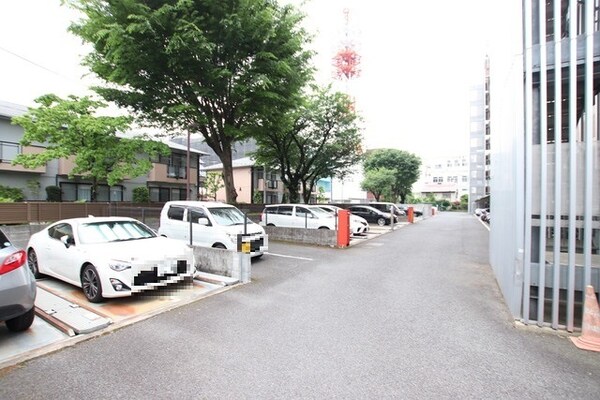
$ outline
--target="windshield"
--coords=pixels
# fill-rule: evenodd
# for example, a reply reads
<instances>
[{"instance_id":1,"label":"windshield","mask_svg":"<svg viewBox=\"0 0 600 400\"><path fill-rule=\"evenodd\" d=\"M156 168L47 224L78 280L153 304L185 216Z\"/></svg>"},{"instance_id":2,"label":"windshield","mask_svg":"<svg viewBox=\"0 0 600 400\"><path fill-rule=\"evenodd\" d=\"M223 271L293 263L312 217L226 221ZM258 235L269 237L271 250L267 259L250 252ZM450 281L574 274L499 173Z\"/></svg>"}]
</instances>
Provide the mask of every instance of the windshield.
<instances>
[{"instance_id":1,"label":"windshield","mask_svg":"<svg viewBox=\"0 0 600 400\"><path fill-rule=\"evenodd\" d=\"M121 241L133 240L151 238L157 236L154 232L144 225L136 221L131 221L125 220L123 221L104 221L84 224L80 226L78 231L79 235L79 241L83 244L94 244Z\"/></svg>"},{"instance_id":2,"label":"windshield","mask_svg":"<svg viewBox=\"0 0 600 400\"><path fill-rule=\"evenodd\" d=\"M217 224L225 226L238 225L244 225L244 214L238 209L234 207L223 207L221 208L209 208L210 212L215 220Z\"/></svg>"}]
</instances>

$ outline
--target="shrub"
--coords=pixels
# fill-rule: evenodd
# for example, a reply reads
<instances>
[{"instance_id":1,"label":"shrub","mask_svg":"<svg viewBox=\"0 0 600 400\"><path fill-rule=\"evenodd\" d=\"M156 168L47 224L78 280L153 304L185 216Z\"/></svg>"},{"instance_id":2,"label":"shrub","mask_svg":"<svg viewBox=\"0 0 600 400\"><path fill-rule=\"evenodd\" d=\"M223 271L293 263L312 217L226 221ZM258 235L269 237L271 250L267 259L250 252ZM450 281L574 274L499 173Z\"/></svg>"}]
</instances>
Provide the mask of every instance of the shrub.
<instances>
[{"instance_id":1,"label":"shrub","mask_svg":"<svg viewBox=\"0 0 600 400\"><path fill-rule=\"evenodd\" d=\"M60 202L62 193L60 187L56 186L48 186L45 188L47 196L47 201L52 202Z\"/></svg>"},{"instance_id":2,"label":"shrub","mask_svg":"<svg viewBox=\"0 0 600 400\"><path fill-rule=\"evenodd\" d=\"M23 201L25 197L22 189L18 188L14 188L6 186L0 185L0 198L10 199L11 200L16 202Z\"/></svg>"},{"instance_id":3,"label":"shrub","mask_svg":"<svg viewBox=\"0 0 600 400\"><path fill-rule=\"evenodd\" d=\"M263 192L257 191L255 191L253 195L253 197L252 202L255 204L262 204L263 202Z\"/></svg>"},{"instance_id":4,"label":"shrub","mask_svg":"<svg viewBox=\"0 0 600 400\"><path fill-rule=\"evenodd\" d=\"M150 195L149 190L147 187L141 186L133 189L133 202L136 203L149 203L150 201Z\"/></svg>"}]
</instances>

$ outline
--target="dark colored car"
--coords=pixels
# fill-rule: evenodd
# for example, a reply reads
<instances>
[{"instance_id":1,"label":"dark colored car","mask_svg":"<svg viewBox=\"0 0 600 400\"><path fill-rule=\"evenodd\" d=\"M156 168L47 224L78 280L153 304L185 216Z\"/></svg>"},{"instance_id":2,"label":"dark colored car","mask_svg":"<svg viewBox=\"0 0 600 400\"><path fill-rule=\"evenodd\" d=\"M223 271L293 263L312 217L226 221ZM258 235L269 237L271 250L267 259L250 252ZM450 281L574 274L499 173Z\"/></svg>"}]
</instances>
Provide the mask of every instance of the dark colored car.
<instances>
[{"instance_id":1,"label":"dark colored car","mask_svg":"<svg viewBox=\"0 0 600 400\"><path fill-rule=\"evenodd\" d=\"M0 230L0 321L5 321L8 330L15 332L27 330L33 323L35 314L34 305L36 294L36 286L35 279L28 265L26 252L12 245L4 233Z\"/></svg>"},{"instance_id":2,"label":"dark colored car","mask_svg":"<svg viewBox=\"0 0 600 400\"><path fill-rule=\"evenodd\" d=\"M377 223L380 226L389 225L391 221L391 213L383 212L373 207L364 205L353 205L346 208L352 213L365 219L369 222Z\"/></svg>"},{"instance_id":3,"label":"dark colored car","mask_svg":"<svg viewBox=\"0 0 600 400\"><path fill-rule=\"evenodd\" d=\"M399 208L395 204L387 202L372 202L368 203L358 204L364 206L369 206L377 209L382 212L386 213L390 213L391 208L396 217L395 220L397 222L399 221L399 217L405 216L406 214L404 210Z\"/></svg>"},{"instance_id":4,"label":"dark colored car","mask_svg":"<svg viewBox=\"0 0 600 400\"><path fill-rule=\"evenodd\" d=\"M417 209L416 207L412 206L410 207L413 207L413 213L415 217L420 217L424 214L423 213L422 209ZM409 206L401 204L397 204L396 206L401 210L405 211L405 215L408 215L408 210Z\"/></svg>"}]
</instances>

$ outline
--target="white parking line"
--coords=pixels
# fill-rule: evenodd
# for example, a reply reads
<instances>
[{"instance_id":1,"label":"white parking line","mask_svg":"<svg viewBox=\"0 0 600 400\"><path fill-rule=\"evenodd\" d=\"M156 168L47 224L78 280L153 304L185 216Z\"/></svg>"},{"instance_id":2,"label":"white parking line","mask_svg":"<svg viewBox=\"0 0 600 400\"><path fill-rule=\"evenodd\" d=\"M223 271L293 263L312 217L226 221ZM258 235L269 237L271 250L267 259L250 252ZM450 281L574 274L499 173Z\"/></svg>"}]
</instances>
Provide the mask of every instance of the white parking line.
<instances>
[{"instance_id":1,"label":"white parking line","mask_svg":"<svg viewBox=\"0 0 600 400\"><path fill-rule=\"evenodd\" d=\"M264 253L272 256L287 258L297 259L310 261L314 261L314 259L310 258L294 256L278 254L267 252Z\"/></svg>"}]
</instances>

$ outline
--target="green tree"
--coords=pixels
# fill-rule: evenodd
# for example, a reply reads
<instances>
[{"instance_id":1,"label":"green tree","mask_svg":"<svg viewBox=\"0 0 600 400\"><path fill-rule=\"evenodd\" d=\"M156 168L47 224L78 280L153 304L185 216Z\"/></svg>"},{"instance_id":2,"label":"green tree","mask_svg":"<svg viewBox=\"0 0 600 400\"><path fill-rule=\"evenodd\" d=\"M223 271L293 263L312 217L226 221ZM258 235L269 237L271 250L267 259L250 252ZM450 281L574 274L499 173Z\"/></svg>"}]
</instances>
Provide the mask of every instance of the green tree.
<instances>
[{"instance_id":1,"label":"green tree","mask_svg":"<svg viewBox=\"0 0 600 400\"><path fill-rule=\"evenodd\" d=\"M20 164L28 168L36 168L45 164L51 160L63 158L72 158L74 165L69 177L80 176L92 182L91 201L95 201L98 184L104 182L113 185L125 179L146 174L153 167L149 157L155 157L159 154L168 155L170 151L165 144L141 138L119 138L116 133L126 131L131 121L129 117L94 116L97 109L106 106L103 102L93 100L88 97L78 98L72 95L67 99L62 99L55 95L50 94L39 97L36 101L38 108L30 108L26 114L13 118L12 123L23 127L24 133L20 145L27 146L33 142L46 143L44 151L38 154L19 154L12 164Z\"/></svg>"},{"instance_id":2,"label":"green tree","mask_svg":"<svg viewBox=\"0 0 600 400\"><path fill-rule=\"evenodd\" d=\"M367 153L363 163L363 167L366 175L367 171L383 168L394 171L395 177L395 182L391 190L391 194L395 199L399 197L401 203L405 203L405 199L412 192L412 185L419 179L419 171L421 163L421 159L417 156L406 151L395 149L377 149Z\"/></svg>"},{"instance_id":3,"label":"green tree","mask_svg":"<svg viewBox=\"0 0 600 400\"><path fill-rule=\"evenodd\" d=\"M212 200L216 200L218 191L225 186L223 181L222 174L217 172L208 172L206 178L205 183L205 187L208 195L214 199Z\"/></svg>"},{"instance_id":4,"label":"green tree","mask_svg":"<svg viewBox=\"0 0 600 400\"><path fill-rule=\"evenodd\" d=\"M255 135L271 116L279 114L296 104L298 93L313 76L309 61L312 53L303 49L309 37L300 26L303 16L291 5L279 6L275 0L182 0L160 1L136 0L67 0L87 18L72 25L70 30L94 47L84 64L110 85L96 89L104 98L134 111L148 124L179 132L200 132L222 162L227 202L235 203L237 196L233 180L232 161L232 143Z\"/></svg>"},{"instance_id":5,"label":"green tree","mask_svg":"<svg viewBox=\"0 0 600 400\"><path fill-rule=\"evenodd\" d=\"M133 189L133 199L132 199L134 203L149 203L150 201L150 194L149 189L145 186L140 186Z\"/></svg>"},{"instance_id":6,"label":"green tree","mask_svg":"<svg viewBox=\"0 0 600 400\"><path fill-rule=\"evenodd\" d=\"M279 170L281 179L289 193L289 203L299 203L301 191L304 202L308 203L317 181L322 178L334 176L342 177L361 160L361 146L362 136L357 124L358 118L352 109L350 99L344 93L332 92L330 87L326 88L315 88L313 93L305 97L303 105L291 111L285 115L278 126L267 129L264 135L257 140L258 148L254 155L258 163Z\"/></svg>"},{"instance_id":7,"label":"green tree","mask_svg":"<svg viewBox=\"0 0 600 400\"><path fill-rule=\"evenodd\" d=\"M264 204L264 193L260 191L255 191L253 195L252 202L254 204Z\"/></svg>"},{"instance_id":8,"label":"green tree","mask_svg":"<svg viewBox=\"0 0 600 400\"><path fill-rule=\"evenodd\" d=\"M396 181L395 171L387 168L378 168L376 169L367 170L365 173L364 179L361 183L361 187L362 189L372 193L375 197L376 201L380 201L380 197L385 193L391 193Z\"/></svg>"},{"instance_id":9,"label":"green tree","mask_svg":"<svg viewBox=\"0 0 600 400\"><path fill-rule=\"evenodd\" d=\"M468 204L469 198L468 194L463 194L460 198L460 209L463 210L467 210L468 208Z\"/></svg>"}]
</instances>

